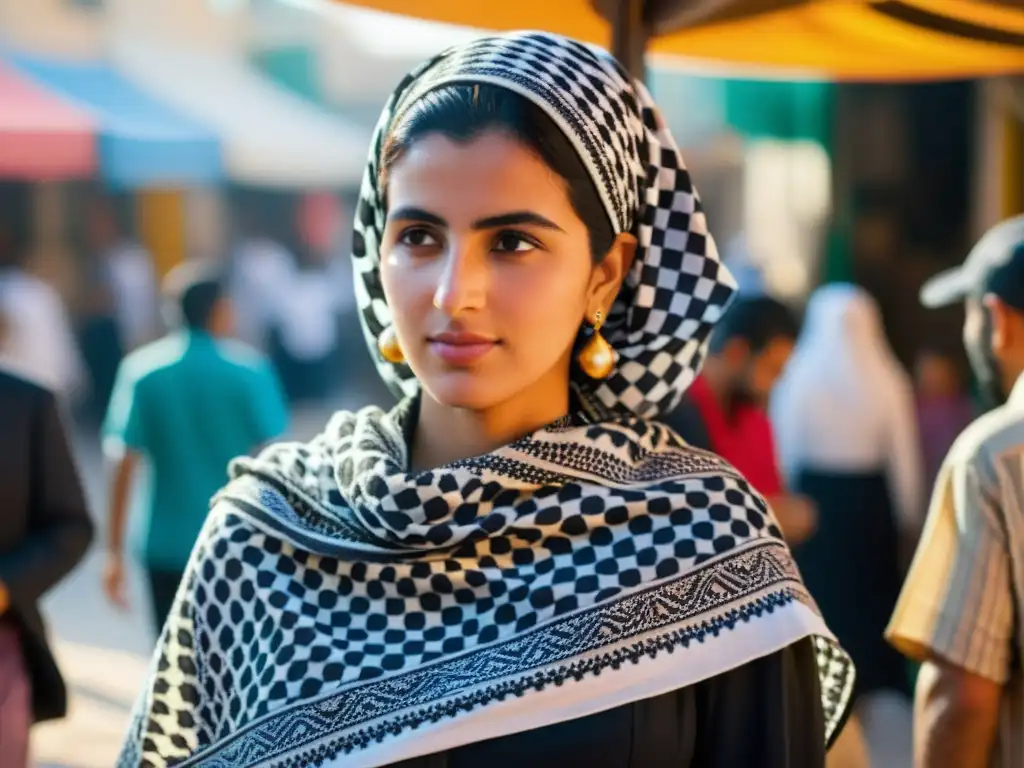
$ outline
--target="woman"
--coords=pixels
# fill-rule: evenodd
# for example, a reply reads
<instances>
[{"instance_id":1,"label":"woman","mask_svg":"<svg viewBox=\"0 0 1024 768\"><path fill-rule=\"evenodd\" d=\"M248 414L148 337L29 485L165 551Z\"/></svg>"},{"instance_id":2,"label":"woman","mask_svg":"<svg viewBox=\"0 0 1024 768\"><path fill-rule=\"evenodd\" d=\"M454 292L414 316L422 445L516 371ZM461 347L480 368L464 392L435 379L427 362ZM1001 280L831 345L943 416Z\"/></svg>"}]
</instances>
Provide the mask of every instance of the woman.
<instances>
[{"instance_id":1,"label":"woman","mask_svg":"<svg viewBox=\"0 0 1024 768\"><path fill-rule=\"evenodd\" d=\"M366 339L380 351L380 373L405 400L393 410L337 414L312 443L277 446L232 466L233 480L214 504L119 764L354 766L819 766L843 718L853 670L808 599L768 508L728 464L686 447L666 428L645 419L673 407L699 367L708 333L732 296L732 280L721 267L686 169L646 90L603 52L549 34L516 32L449 50L402 82L380 121L362 191L353 251Z\"/></svg>"},{"instance_id":2,"label":"woman","mask_svg":"<svg viewBox=\"0 0 1024 768\"><path fill-rule=\"evenodd\" d=\"M876 303L865 291L852 285L834 284L817 290L809 303L804 329L792 358L773 395L771 411L782 467L794 492L809 495L819 507L817 532L794 550L800 570L825 619L854 660L858 671L856 691L857 712L872 750L898 739L909 748L909 685L906 662L882 637L901 587L900 538L915 541L922 510L922 477L911 381L889 349ZM880 762L887 765L910 764L894 759Z\"/></svg>"}]
</instances>

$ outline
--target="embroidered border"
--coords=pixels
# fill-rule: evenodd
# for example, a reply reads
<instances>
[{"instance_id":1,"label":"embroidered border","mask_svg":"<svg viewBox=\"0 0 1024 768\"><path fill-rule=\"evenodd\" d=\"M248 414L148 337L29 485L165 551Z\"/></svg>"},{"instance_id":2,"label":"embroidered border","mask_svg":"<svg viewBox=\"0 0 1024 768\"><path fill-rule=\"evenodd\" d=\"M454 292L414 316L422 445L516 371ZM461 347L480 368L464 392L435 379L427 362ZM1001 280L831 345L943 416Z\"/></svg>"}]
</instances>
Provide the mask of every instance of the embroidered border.
<instances>
[{"instance_id":1,"label":"embroidered border","mask_svg":"<svg viewBox=\"0 0 1024 768\"><path fill-rule=\"evenodd\" d=\"M796 600L813 607L813 601L803 587L783 544L766 540L719 561L706 564L676 580L564 618L513 639L390 678L359 684L316 701L296 705L245 727L221 744L216 755L201 753L179 765L221 767L255 765L337 733L330 743L284 761L279 765L303 768L340 753L347 753L389 736L495 701L609 669L702 641ZM605 654L549 670L534 671L660 629L664 633ZM470 694L459 694L467 679L490 685ZM371 727L359 728L360 724L383 717L392 718ZM688 626L677 626L709 612L713 615Z\"/></svg>"}]
</instances>

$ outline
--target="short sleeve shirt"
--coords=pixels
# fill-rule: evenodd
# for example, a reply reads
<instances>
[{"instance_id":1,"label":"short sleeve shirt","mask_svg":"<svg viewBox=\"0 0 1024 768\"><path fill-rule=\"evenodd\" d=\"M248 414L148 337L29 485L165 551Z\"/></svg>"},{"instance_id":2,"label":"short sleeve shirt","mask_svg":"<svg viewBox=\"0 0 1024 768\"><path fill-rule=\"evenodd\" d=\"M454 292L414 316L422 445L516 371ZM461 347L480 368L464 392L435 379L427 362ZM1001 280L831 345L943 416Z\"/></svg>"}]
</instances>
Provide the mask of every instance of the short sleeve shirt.
<instances>
[{"instance_id":1,"label":"short sleeve shirt","mask_svg":"<svg viewBox=\"0 0 1024 768\"><path fill-rule=\"evenodd\" d=\"M227 480L227 465L233 458L247 453L285 432L288 414L284 396L269 362L255 351L241 345L219 342L203 334L174 334L137 350L122 362L103 429L105 444L117 443L145 457L146 475L138 507L132 521L132 547L146 566L176 570L184 568L213 496Z\"/></svg>"},{"instance_id":2,"label":"short sleeve shirt","mask_svg":"<svg viewBox=\"0 0 1024 768\"><path fill-rule=\"evenodd\" d=\"M1024 766L1024 682L1019 663L1024 647L1024 547L1024 378L1017 385L1009 402L972 423L957 440L939 471L930 505L926 527L887 632L888 640L909 657L921 660L933 654L974 674L1005 686L994 766Z\"/></svg>"}]
</instances>

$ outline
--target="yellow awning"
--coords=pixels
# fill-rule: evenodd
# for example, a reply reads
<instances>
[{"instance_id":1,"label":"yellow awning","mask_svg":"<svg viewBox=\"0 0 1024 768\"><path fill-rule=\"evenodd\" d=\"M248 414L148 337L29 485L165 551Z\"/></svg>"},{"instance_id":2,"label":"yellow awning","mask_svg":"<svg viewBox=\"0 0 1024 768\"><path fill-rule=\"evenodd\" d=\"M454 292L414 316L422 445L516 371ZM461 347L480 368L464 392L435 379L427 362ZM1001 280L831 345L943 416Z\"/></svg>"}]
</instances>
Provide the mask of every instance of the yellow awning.
<instances>
[{"instance_id":1,"label":"yellow awning","mask_svg":"<svg viewBox=\"0 0 1024 768\"><path fill-rule=\"evenodd\" d=\"M810 0L795 7L695 27L654 37L649 46L650 53L742 66L779 68L817 73L838 80L914 80L968 78L1024 72L1024 4L1011 0ZM542 29L609 46L612 32L608 23L594 10L592 0L516 0L510 3L472 2L465 0L345 0L347 4L435 21L493 30ZM736 0L728 10L735 18L748 0Z\"/></svg>"}]
</instances>

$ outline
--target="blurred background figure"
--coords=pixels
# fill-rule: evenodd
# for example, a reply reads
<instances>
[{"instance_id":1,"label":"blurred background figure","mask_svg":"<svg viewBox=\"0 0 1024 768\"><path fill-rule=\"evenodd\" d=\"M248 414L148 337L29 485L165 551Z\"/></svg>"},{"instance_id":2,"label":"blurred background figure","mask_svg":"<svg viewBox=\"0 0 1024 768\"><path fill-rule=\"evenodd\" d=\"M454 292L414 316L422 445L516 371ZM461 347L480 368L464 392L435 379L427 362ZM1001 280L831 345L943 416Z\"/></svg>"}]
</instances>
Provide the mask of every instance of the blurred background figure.
<instances>
[{"instance_id":1,"label":"blurred background figure","mask_svg":"<svg viewBox=\"0 0 1024 768\"><path fill-rule=\"evenodd\" d=\"M916 359L914 369L914 381L921 454L923 459L924 489L931 489L938 475L940 467L948 451L961 431L974 419L975 409L967 390L965 377L956 357L938 344L921 349Z\"/></svg>"},{"instance_id":2,"label":"blurred background figure","mask_svg":"<svg viewBox=\"0 0 1024 768\"><path fill-rule=\"evenodd\" d=\"M297 224L302 250L288 281L277 287L276 311L272 319L270 349L290 402L322 404L335 392L342 372L338 353L344 336L340 332L343 315L353 304L353 287L347 262L347 249L338 249L338 234L341 211L334 196L326 194L305 195L298 207Z\"/></svg>"},{"instance_id":3,"label":"blurred background figure","mask_svg":"<svg viewBox=\"0 0 1024 768\"><path fill-rule=\"evenodd\" d=\"M0 220L0 307L6 319L6 333L0 344L0 364L52 390L61 398L68 401L81 397L88 388L87 376L68 312L61 297L53 287L33 274L28 263L26 243L19 241L9 227Z\"/></svg>"},{"instance_id":4,"label":"blurred background figure","mask_svg":"<svg viewBox=\"0 0 1024 768\"><path fill-rule=\"evenodd\" d=\"M815 511L807 499L788 493L778 467L772 425L765 410L772 389L788 362L799 331L798 321L785 305L767 296L746 297L741 295L730 306L715 330L702 372L687 392L681 404L665 422L691 445L717 453L734 465L759 492L768 499L790 543L802 541L814 528Z\"/></svg>"},{"instance_id":5,"label":"blurred background figure","mask_svg":"<svg viewBox=\"0 0 1024 768\"><path fill-rule=\"evenodd\" d=\"M156 279L151 254L128 235L111 200L98 195L88 202L86 222L86 279L88 300L81 325L80 338L92 384L88 412L98 423L107 409L118 367L125 354L154 339L159 327Z\"/></svg>"},{"instance_id":6,"label":"blurred background figure","mask_svg":"<svg viewBox=\"0 0 1024 768\"><path fill-rule=\"evenodd\" d=\"M768 293L764 271L754 259L750 249L748 240L745 234L741 232L733 237L725 247L723 255L723 262L733 275L736 281L740 295L751 297L764 295Z\"/></svg>"},{"instance_id":7,"label":"blurred background figure","mask_svg":"<svg viewBox=\"0 0 1024 768\"><path fill-rule=\"evenodd\" d=\"M272 329L280 316L282 291L292 284L297 266L296 257L283 243L273 237L267 224L261 220L257 211L243 208L239 214L239 230L237 242L231 252L230 294L236 309L237 336L242 341L260 350L268 350Z\"/></svg>"},{"instance_id":8,"label":"blurred background figure","mask_svg":"<svg viewBox=\"0 0 1024 768\"><path fill-rule=\"evenodd\" d=\"M47 639L39 604L41 598L80 562L93 536L92 522L62 422L59 403L50 391L6 371L0 371L0 436L6 449L0 452L0 656L0 765L4 768L28 768L29 728L35 723L64 717L68 708L66 688ZM0 315L0 340L9 326L6 318Z\"/></svg>"},{"instance_id":9,"label":"blurred background figure","mask_svg":"<svg viewBox=\"0 0 1024 768\"><path fill-rule=\"evenodd\" d=\"M862 289L837 283L817 290L812 297L795 353L772 398L771 413L781 463L792 490L812 497L819 511L817 530L794 549L802 574L826 618L857 666L856 710L876 765L911 765L910 692L907 668L901 656L887 645L882 635L900 589L900 537L916 540L921 514L922 478L911 381L889 348L875 303Z\"/></svg>"},{"instance_id":10,"label":"blurred background figure","mask_svg":"<svg viewBox=\"0 0 1024 768\"><path fill-rule=\"evenodd\" d=\"M279 374L290 403L322 403L334 392L338 377L339 314L341 307L334 273L319 255L308 255L299 262L289 281L279 288L276 303L277 311L271 328L269 349Z\"/></svg>"},{"instance_id":11,"label":"blurred background figure","mask_svg":"<svg viewBox=\"0 0 1024 768\"><path fill-rule=\"evenodd\" d=\"M161 630L213 494L224 484L229 460L252 451L286 431L288 410L270 363L254 349L229 340L234 332L234 311L219 270L197 261L176 268L166 279L167 323L176 330L131 354L122 363L104 427L104 450L113 467L108 516L108 551L103 585L109 599L121 608L128 605L125 589L124 533L132 487L144 467L148 474L138 515L134 549L146 571L156 632Z\"/></svg>"},{"instance_id":12,"label":"blurred background figure","mask_svg":"<svg viewBox=\"0 0 1024 768\"><path fill-rule=\"evenodd\" d=\"M1024 649L1020 622L1024 613L1024 215L995 226L976 244L961 267L940 274L925 284L920 296L925 307L938 308L963 301L965 308L963 339L983 395L992 408L960 434L941 468L933 493L924 532L888 629L889 640L906 655L922 664L916 685L914 731L916 765L926 768L957 768L961 766L1014 766L1024 763L1024 679L1020 663Z\"/></svg>"}]
</instances>

